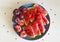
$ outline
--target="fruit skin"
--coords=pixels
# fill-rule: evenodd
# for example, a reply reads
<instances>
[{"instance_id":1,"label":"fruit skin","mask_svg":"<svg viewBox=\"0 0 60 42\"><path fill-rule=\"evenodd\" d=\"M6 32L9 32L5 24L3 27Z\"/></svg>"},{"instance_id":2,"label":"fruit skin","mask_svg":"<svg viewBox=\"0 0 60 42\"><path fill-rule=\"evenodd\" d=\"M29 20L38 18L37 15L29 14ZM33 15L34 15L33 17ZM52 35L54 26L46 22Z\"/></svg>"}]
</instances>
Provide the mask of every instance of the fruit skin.
<instances>
[{"instance_id":1,"label":"fruit skin","mask_svg":"<svg viewBox=\"0 0 60 42\"><path fill-rule=\"evenodd\" d=\"M16 8L13 12L14 15L19 15L20 13L21 12L17 9Z\"/></svg>"},{"instance_id":2,"label":"fruit skin","mask_svg":"<svg viewBox=\"0 0 60 42\"><path fill-rule=\"evenodd\" d=\"M41 16L40 14L40 19L37 20L38 24L39 24L39 28L42 34L43 33L45 32L45 29L42 17Z\"/></svg>"},{"instance_id":3,"label":"fruit skin","mask_svg":"<svg viewBox=\"0 0 60 42\"><path fill-rule=\"evenodd\" d=\"M27 12L27 8L23 6L21 8L20 6L20 11L25 14Z\"/></svg>"},{"instance_id":4,"label":"fruit skin","mask_svg":"<svg viewBox=\"0 0 60 42\"><path fill-rule=\"evenodd\" d=\"M32 26L35 34L37 37L37 35L41 35L41 31L39 29L38 23L35 21Z\"/></svg>"},{"instance_id":5,"label":"fruit skin","mask_svg":"<svg viewBox=\"0 0 60 42\"><path fill-rule=\"evenodd\" d=\"M13 20L16 24L17 23L20 21L19 17L14 17Z\"/></svg>"},{"instance_id":6,"label":"fruit skin","mask_svg":"<svg viewBox=\"0 0 60 42\"><path fill-rule=\"evenodd\" d=\"M18 17L19 17L20 20L24 19L24 14L22 13L20 13Z\"/></svg>"},{"instance_id":7,"label":"fruit skin","mask_svg":"<svg viewBox=\"0 0 60 42\"><path fill-rule=\"evenodd\" d=\"M25 31L23 30L19 33L20 37L25 38L27 35Z\"/></svg>"},{"instance_id":8,"label":"fruit skin","mask_svg":"<svg viewBox=\"0 0 60 42\"><path fill-rule=\"evenodd\" d=\"M35 34L33 29L32 28L34 27L30 26L26 26L24 29L28 36L28 37L33 38L35 38Z\"/></svg>"},{"instance_id":9,"label":"fruit skin","mask_svg":"<svg viewBox=\"0 0 60 42\"><path fill-rule=\"evenodd\" d=\"M20 32L22 30L20 26L18 25L17 25L13 28L18 32Z\"/></svg>"}]
</instances>

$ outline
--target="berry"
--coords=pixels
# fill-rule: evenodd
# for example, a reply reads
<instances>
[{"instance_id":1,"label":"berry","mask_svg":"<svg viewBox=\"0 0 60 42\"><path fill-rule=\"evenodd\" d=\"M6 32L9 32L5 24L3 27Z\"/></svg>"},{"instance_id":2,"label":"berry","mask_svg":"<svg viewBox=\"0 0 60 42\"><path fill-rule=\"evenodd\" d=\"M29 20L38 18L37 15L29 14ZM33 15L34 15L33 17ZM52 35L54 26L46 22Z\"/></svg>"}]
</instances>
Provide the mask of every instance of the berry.
<instances>
[{"instance_id":1,"label":"berry","mask_svg":"<svg viewBox=\"0 0 60 42\"><path fill-rule=\"evenodd\" d=\"M18 9L15 9L13 12L14 15L19 15L20 13Z\"/></svg>"},{"instance_id":2,"label":"berry","mask_svg":"<svg viewBox=\"0 0 60 42\"><path fill-rule=\"evenodd\" d=\"M18 25L17 25L13 28L18 32L20 32L22 30L20 26Z\"/></svg>"},{"instance_id":3,"label":"berry","mask_svg":"<svg viewBox=\"0 0 60 42\"><path fill-rule=\"evenodd\" d=\"M21 31L19 35L23 38L27 36L27 35L25 31Z\"/></svg>"}]
</instances>

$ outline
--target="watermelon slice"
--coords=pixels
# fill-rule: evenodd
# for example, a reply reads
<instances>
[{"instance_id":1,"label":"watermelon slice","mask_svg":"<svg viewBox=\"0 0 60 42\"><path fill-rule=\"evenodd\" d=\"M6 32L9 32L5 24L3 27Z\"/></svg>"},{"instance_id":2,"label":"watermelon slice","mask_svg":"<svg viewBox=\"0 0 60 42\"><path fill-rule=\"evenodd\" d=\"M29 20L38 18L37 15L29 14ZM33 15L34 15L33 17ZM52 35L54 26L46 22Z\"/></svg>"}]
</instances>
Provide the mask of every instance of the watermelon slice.
<instances>
[{"instance_id":1,"label":"watermelon slice","mask_svg":"<svg viewBox=\"0 0 60 42\"><path fill-rule=\"evenodd\" d=\"M31 38L35 38L35 34L32 26L26 26L24 29L28 36L29 37Z\"/></svg>"},{"instance_id":2,"label":"watermelon slice","mask_svg":"<svg viewBox=\"0 0 60 42\"><path fill-rule=\"evenodd\" d=\"M41 14L39 13L36 14L36 18L37 20L41 19ZM42 18L42 20L44 25L46 25L46 24Z\"/></svg>"},{"instance_id":3,"label":"watermelon slice","mask_svg":"<svg viewBox=\"0 0 60 42\"><path fill-rule=\"evenodd\" d=\"M35 34L37 37L37 35L41 35L41 33L39 29L38 23L36 22L34 22L32 26Z\"/></svg>"},{"instance_id":4,"label":"watermelon slice","mask_svg":"<svg viewBox=\"0 0 60 42\"><path fill-rule=\"evenodd\" d=\"M37 4L36 4L33 6L37 8L37 13L40 13L45 15L46 16L47 15L47 11L41 6Z\"/></svg>"},{"instance_id":5,"label":"watermelon slice","mask_svg":"<svg viewBox=\"0 0 60 42\"><path fill-rule=\"evenodd\" d=\"M37 23L38 21L40 31L43 33L45 32L45 29L42 17L41 16L40 14L40 19L37 20Z\"/></svg>"},{"instance_id":6,"label":"watermelon slice","mask_svg":"<svg viewBox=\"0 0 60 42\"><path fill-rule=\"evenodd\" d=\"M41 14L42 18L43 19L45 23L49 24L49 22L45 15L43 14Z\"/></svg>"}]
</instances>

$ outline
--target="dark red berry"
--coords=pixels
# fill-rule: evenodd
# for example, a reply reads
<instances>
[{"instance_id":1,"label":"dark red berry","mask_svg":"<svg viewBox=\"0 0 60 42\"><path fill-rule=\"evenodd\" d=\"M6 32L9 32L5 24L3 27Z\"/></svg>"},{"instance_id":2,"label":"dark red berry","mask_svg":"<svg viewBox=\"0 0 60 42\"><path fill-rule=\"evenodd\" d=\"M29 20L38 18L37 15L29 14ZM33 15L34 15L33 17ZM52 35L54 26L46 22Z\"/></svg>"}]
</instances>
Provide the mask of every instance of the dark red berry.
<instances>
[{"instance_id":1,"label":"dark red berry","mask_svg":"<svg viewBox=\"0 0 60 42\"><path fill-rule=\"evenodd\" d=\"M13 12L14 15L19 15L20 13L18 9L15 9Z\"/></svg>"},{"instance_id":2,"label":"dark red berry","mask_svg":"<svg viewBox=\"0 0 60 42\"><path fill-rule=\"evenodd\" d=\"M19 17L17 17L12 20L16 23L18 23L20 21Z\"/></svg>"},{"instance_id":3,"label":"dark red berry","mask_svg":"<svg viewBox=\"0 0 60 42\"><path fill-rule=\"evenodd\" d=\"M22 19L24 19L24 14L19 14L20 21Z\"/></svg>"},{"instance_id":4,"label":"dark red berry","mask_svg":"<svg viewBox=\"0 0 60 42\"><path fill-rule=\"evenodd\" d=\"M26 13L27 12L27 8L23 6L20 8L20 9L22 13Z\"/></svg>"},{"instance_id":5,"label":"dark red berry","mask_svg":"<svg viewBox=\"0 0 60 42\"><path fill-rule=\"evenodd\" d=\"M21 28L19 25L17 25L13 28L18 32L21 32L22 29Z\"/></svg>"}]
</instances>

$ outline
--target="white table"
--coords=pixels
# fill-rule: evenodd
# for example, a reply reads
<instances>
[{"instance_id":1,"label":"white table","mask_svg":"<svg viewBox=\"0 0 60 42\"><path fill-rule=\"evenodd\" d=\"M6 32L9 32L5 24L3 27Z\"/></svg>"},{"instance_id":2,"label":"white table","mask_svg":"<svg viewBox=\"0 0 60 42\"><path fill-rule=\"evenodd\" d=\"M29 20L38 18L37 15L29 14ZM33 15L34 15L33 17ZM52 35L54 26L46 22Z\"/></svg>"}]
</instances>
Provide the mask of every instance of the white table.
<instances>
[{"instance_id":1,"label":"white table","mask_svg":"<svg viewBox=\"0 0 60 42\"><path fill-rule=\"evenodd\" d=\"M60 42L60 0L0 0L0 42ZM49 29L45 36L40 39L32 41L30 41L20 38L15 32L12 26L12 18L13 14L12 16L13 13L12 13L15 8L17 8L22 5L26 3L29 3L32 2L40 4L47 10L50 16L51 21Z\"/></svg>"}]
</instances>

